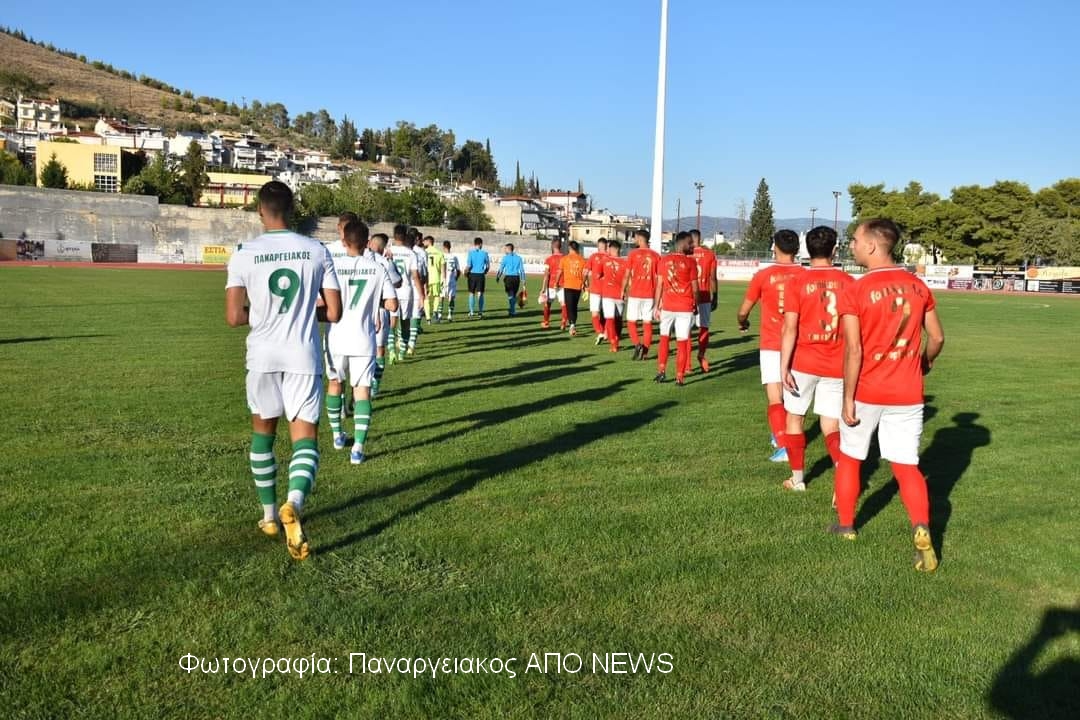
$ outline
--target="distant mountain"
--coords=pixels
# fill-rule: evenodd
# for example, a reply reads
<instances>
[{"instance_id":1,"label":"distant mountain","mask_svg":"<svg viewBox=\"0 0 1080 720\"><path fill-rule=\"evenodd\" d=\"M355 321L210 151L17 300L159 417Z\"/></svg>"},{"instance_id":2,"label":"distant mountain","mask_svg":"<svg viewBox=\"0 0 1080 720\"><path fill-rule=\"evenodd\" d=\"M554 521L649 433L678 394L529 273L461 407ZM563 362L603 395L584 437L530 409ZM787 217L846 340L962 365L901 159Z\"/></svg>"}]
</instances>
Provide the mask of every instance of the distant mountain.
<instances>
[{"instance_id":1,"label":"distant mountain","mask_svg":"<svg viewBox=\"0 0 1080 720\"><path fill-rule=\"evenodd\" d=\"M723 232L728 238L738 235L739 221L736 217L701 216L702 234L709 238L717 232ZM787 228L802 233L811 228L811 218L802 218L786 219L778 218L774 222L777 229ZM663 224L663 231L672 232L677 229L688 230L696 227L696 216L690 216L679 219L664 219ZM815 216L813 224L818 225L823 224L832 226L833 221L832 217ZM851 220L846 219L840 219L839 224L841 230L845 229Z\"/></svg>"}]
</instances>

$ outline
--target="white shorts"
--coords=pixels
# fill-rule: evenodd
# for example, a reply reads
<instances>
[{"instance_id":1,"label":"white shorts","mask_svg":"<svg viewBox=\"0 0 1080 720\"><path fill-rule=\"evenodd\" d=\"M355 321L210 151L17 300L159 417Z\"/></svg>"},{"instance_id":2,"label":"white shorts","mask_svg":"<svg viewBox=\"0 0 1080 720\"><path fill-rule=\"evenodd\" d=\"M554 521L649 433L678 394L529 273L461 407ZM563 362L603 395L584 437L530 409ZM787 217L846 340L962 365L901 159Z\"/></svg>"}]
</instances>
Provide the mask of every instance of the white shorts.
<instances>
[{"instance_id":1,"label":"white shorts","mask_svg":"<svg viewBox=\"0 0 1080 720\"><path fill-rule=\"evenodd\" d=\"M443 289L443 297L450 299L455 298L457 293L457 283L456 278L455 280L446 284Z\"/></svg>"},{"instance_id":2,"label":"white shorts","mask_svg":"<svg viewBox=\"0 0 1080 720\"><path fill-rule=\"evenodd\" d=\"M780 351L770 350L759 350L759 361L762 385L773 384L778 384L782 382L781 373L781 355Z\"/></svg>"},{"instance_id":3,"label":"white shorts","mask_svg":"<svg viewBox=\"0 0 1080 720\"><path fill-rule=\"evenodd\" d=\"M650 323L653 321L654 309L654 298L638 298L632 297L628 299L626 307L626 317L629 322L636 322L640 321Z\"/></svg>"},{"instance_id":4,"label":"white shorts","mask_svg":"<svg viewBox=\"0 0 1080 720\"><path fill-rule=\"evenodd\" d=\"M598 293L594 293L590 289L589 294L589 305L590 313L595 315L600 313L602 306L603 298Z\"/></svg>"},{"instance_id":5,"label":"white shorts","mask_svg":"<svg viewBox=\"0 0 1080 720\"><path fill-rule=\"evenodd\" d=\"M352 387L370 387L374 378L375 368L375 358L371 356L358 357L354 356L334 356L330 365L327 366L327 376L331 381L344 382L348 381Z\"/></svg>"},{"instance_id":6,"label":"white shorts","mask_svg":"<svg viewBox=\"0 0 1080 720\"><path fill-rule=\"evenodd\" d=\"M423 317L424 303L424 298L414 292L410 317L412 319L419 319Z\"/></svg>"},{"instance_id":7,"label":"white shorts","mask_svg":"<svg viewBox=\"0 0 1080 720\"><path fill-rule=\"evenodd\" d=\"M812 399L814 403L814 412L820 417L839 419L842 411L843 393L843 382L841 378L827 378L791 370L799 391L797 396L790 393L786 388L783 392L783 402L786 411L794 415L807 416Z\"/></svg>"},{"instance_id":8,"label":"white shorts","mask_svg":"<svg viewBox=\"0 0 1080 720\"><path fill-rule=\"evenodd\" d=\"M542 304L547 304L556 301L560 304L564 304L564 293L562 289L557 289L550 288L545 292L541 292L539 296L539 302Z\"/></svg>"},{"instance_id":9,"label":"white shorts","mask_svg":"<svg viewBox=\"0 0 1080 720\"><path fill-rule=\"evenodd\" d=\"M677 340L689 340L691 328L693 321L693 312L674 312L662 310L660 320L660 337L670 336L673 328Z\"/></svg>"},{"instance_id":10,"label":"white shorts","mask_svg":"<svg viewBox=\"0 0 1080 720\"><path fill-rule=\"evenodd\" d=\"M391 316L388 310L383 309L379 310L381 317L381 327L376 334L376 342L377 348L385 348L389 339Z\"/></svg>"},{"instance_id":11,"label":"white shorts","mask_svg":"<svg viewBox=\"0 0 1080 720\"><path fill-rule=\"evenodd\" d=\"M605 318L611 318L620 317L623 315L624 305L624 301L621 299L609 298L603 298L602 303L602 307Z\"/></svg>"},{"instance_id":12,"label":"white shorts","mask_svg":"<svg viewBox=\"0 0 1080 720\"><path fill-rule=\"evenodd\" d=\"M706 329L710 328L711 316L711 303L703 303L697 306L696 324L697 328Z\"/></svg>"},{"instance_id":13,"label":"white shorts","mask_svg":"<svg viewBox=\"0 0 1080 720\"><path fill-rule=\"evenodd\" d=\"M284 416L290 421L299 420L314 424L319 422L323 393L322 377L318 375L305 375L281 372L267 373L248 371L246 379L247 402L251 413L267 420L278 418Z\"/></svg>"},{"instance_id":14,"label":"white shorts","mask_svg":"<svg viewBox=\"0 0 1080 720\"><path fill-rule=\"evenodd\" d=\"M863 461L867 456L873 434L878 429L878 442L882 458L887 461L905 465L917 465L919 460L919 448L923 427L923 405L893 406L873 405L856 401L856 418L861 421L853 428L844 423L840 425L841 451L849 457Z\"/></svg>"},{"instance_id":15,"label":"white shorts","mask_svg":"<svg viewBox=\"0 0 1080 720\"><path fill-rule=\"evenodd\" d=\"M414 306L414 302L413 297L415 293L411 293L402 297L401 293L398 295L399 307L398 313L400 318L405 321L408 321L415 317L420 317L413 314Z\"/></svg>"}]
</instances>

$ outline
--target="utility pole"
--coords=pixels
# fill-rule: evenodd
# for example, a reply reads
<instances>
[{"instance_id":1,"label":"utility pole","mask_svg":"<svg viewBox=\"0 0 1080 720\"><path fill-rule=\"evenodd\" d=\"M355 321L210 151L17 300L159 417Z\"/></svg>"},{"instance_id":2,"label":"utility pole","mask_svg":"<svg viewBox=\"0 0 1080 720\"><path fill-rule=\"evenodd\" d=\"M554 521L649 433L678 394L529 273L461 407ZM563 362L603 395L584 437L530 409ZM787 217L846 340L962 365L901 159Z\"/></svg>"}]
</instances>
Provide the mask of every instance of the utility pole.
<instances>
[{"instance_id":1,"label":"utility pole","mask_svg":"<svg viewBox=\"0 0 1080 720\"><path fill-rule=\"evenodd\" d=\"M698 181L693 184L697 191L697 198L696 202L697 208L697 216L696 229L700 234L701 228L702 193L703 188L705 187L703 183Z\"/></svg>"},{"instance_id":2,"label":"utility pole","mask_svg":"<svg viewBox=\"0 0 1080 720\"><path fill-rule=\"evenodd\" d=\"M811 219L810 228L812 229L814 226L814 224L816 212L818 208L816 207L811 207L810 209L811 215Z\"/></svg>"},{"instance_id":3,"label":"utility pole","mask_svg":"<svg viewBox=\"0 0 1080 720\"><path fill-rule=\"evenodd\" d=\"M838 232L838 217L839 199L842 193L841 191L835 191L835 190L831 192L834 196L835 201L834 220L834 232Z\"/></svg>"},{"instance_id":4,"label":"utility pole","mask_svg":"<svg viewBox=\"0 0 1080 720\"><path fill-rule=\"evenodd\" d=\"M651 209L651 239L650 244L653 250L662 251L662 221L666 108L666 92L668 29L668 0L661 0L660 36L656 109L656 119L654 149L653 182Z\"/></svg>"},{"instance_id":5,"label":"utility pole","mask_svg":"<svg viewBox=\"0 0 1080 720\"><path fill-rule=\"evenodd\" d=\"M681 198L677 199L676 217L677 215L675 232L676 236L680 231L681 227Z\"/></svg>"}]
</instances>

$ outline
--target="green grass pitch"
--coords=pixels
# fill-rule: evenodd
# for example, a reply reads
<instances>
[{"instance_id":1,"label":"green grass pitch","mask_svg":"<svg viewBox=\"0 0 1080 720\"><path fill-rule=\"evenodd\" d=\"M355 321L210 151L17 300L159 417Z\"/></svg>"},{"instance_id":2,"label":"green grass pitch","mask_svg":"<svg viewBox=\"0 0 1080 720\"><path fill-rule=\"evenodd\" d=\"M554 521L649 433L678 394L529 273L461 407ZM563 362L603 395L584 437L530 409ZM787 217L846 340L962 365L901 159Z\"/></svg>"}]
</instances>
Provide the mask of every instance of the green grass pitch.
<instances>
[{"instance_id":1,"label":"green grass pitch","mask_svg":"<svg viewBox=\"0 0 1080 720\"><path fill-rule=\"evenodd\" d=\"M1074 420L1079 407L1080 301L1058 297L940 294L940 311L949 340L928 384L928 419L923 445L942 566L930 577L912 570L906 517L885 464L870 462L855 544L829 538L831 477L820 436L810 433L808 493L795 496L780 490L787 468L771 464L754 336L739 336L733 319L741 286L722 287L710 376L693 375L686 388L651 383L656 366L594 347L590 330L574 340L540 328L536 303L510 322L501 292L488 289L488 320L467 322L462 292L456 322L423 333L417 359L389 369L375 411L366 464L354 469L321 427L322 466L305 521L315 554L303 564L255 529L259 513L247 465L249 426L243 386L244 330L229 330L223 320L224 273L88 269L0 268L0 353L5 431L0 437L0 704L4 718L658 717L879 718L1080 717L1080 550L1080 448ZM510 674L348 674L349 653L381 658L517 658ZM181 670L186 654L204 658L328 658L330 674L251 676ZM595 673L592 654L670 654L671 672ZM525 671L532 653L577 654L567 668ZM289 451L284 427L276 445L280 463Z\"/></svg>"}]
</instances>

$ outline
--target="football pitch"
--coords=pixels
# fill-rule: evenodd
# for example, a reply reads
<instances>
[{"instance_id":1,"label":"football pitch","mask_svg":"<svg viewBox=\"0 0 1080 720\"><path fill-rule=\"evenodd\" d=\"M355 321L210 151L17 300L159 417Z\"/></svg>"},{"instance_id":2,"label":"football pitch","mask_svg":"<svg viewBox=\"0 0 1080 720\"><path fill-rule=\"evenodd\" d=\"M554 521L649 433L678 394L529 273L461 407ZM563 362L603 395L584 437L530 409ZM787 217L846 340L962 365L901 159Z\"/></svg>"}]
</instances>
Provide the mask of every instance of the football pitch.
<instances>
[{"instance_id":1,"label":"football pitch","mask_svg":"<svg viewBox=\"0 0 1080 720\"><path fill-rule=\"evenodd\" d=\"M327 423L320 427L322 456L316 490L304 510L313 557L300 564L255 528L260 514L248 468L250 430L243 383L244 330L227 329L223 318L224 272L0 268L0 353L6 430L0 437L0 704L4 718L371 718L398 717L1063 718L1080 716L1080 447L1075 422L1080 394L1080 301L1058 297L938 294L947 347L929 380L922 466L930 481L933 531L943 564L932 576L913 571L907 519L886 463L867 462L854 544L828 536L832 474L821 438L809 432L807 493L782 492L787 466L772 465L754 335L740 336L733 320L741 286L722 286L710 375L693 374L685 388L651 383L656 367L594 346L591 329L574 339L541 328L534 300L519 319L507 320L503 295L489 282L488 319L469 322L461 292L456 323L434 326L421 336L417 358L387 369L362 467L332 450ZM277 443L278 463L289 454L284 426Z\"/></svg>"}]
</instances>

